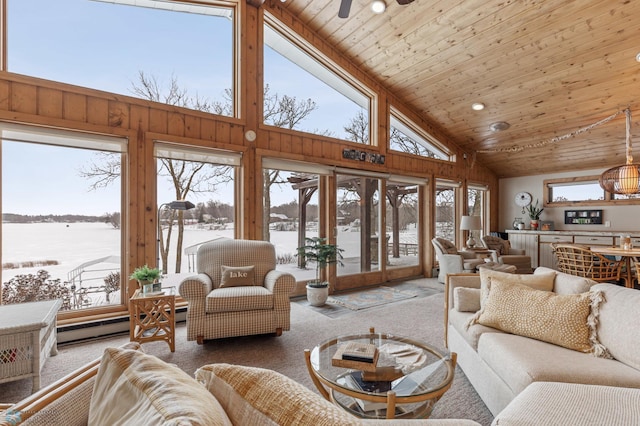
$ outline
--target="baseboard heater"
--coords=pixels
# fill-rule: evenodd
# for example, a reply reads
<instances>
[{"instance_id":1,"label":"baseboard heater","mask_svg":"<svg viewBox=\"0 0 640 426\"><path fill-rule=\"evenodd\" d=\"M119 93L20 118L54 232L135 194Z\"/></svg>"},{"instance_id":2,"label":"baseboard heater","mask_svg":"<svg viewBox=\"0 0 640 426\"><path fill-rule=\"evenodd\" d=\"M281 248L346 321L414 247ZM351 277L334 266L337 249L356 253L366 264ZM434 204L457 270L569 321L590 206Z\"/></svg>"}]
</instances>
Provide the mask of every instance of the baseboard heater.
<instances>
[{"instance_id":1,"label":"baseboard heater","mask_svg":"<svg viewBox=\"0 0 640 426\"><path fill-rule=\"evenodd\" d=\"M102 338L129 333L129 316L123 316L114 318L92 321L62 326L58 326L57 331L57 340L58 344L75 343L93 339ZM176 308L176 322L181 322L186 321L186 307Z\"/></svg>"}]
</instances>

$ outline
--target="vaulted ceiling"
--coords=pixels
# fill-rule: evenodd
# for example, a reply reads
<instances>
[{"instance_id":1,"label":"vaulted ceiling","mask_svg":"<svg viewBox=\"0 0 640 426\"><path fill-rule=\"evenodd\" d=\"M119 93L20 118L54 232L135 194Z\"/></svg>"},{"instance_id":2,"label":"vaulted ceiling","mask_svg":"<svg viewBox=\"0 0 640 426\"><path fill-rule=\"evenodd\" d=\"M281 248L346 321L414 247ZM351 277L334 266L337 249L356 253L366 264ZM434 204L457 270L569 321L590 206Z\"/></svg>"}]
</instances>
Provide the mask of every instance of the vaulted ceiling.
<instances>
[{"instance_id":1,"label":"vaulted ceiling","mask_svg":"<svg viewBox=\"0 0 640 426\"><path fill-rule=\"evenodd\" d=\"M640 136L640 67L636 57L640 51L640 2L629 0L416 0L406 5L388 0L386 12L377 16L370 9L371 0L353 0L348 19L338 18L341 0L287 0L281 5L396 94L425 118L445 131L454 142L502 178L573 170L605 168L625 163L625 116L621 113L602 125L591 126L630 106L633 115L632 134ZM495 122L508 122L510 128L493 132L490 127ZM485 103L485 110L475 112L471 107L474 102ZM637 157L640 163L640 137L638 141Z\"/></svg>"}]
</instances>

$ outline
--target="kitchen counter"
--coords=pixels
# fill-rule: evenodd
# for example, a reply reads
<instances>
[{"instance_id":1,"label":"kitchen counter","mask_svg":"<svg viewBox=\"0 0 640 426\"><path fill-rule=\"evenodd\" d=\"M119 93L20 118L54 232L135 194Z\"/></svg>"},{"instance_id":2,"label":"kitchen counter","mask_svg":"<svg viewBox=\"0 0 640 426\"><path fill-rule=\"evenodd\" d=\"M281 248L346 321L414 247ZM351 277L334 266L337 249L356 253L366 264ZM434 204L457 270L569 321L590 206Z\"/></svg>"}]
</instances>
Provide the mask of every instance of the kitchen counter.
<instances>
[{"instance_id":1,"label":"kitchen counter","mask_svg":"<svg viewBox=\"0 0 640 426\"><path fill-rule=\"evenodd\" d=\"M508 229L504 231L509 234L525 234L542 235L540 234L574 236L574 235L597 236L611 237L628 236L640 238L640 231L592 231L570 230L564 230L544 231L527 229L523 230Z\"/></svg>"},{"instance_id":2,"label":"kitchen counter","mask_svg":"<svg viewBox=\"0 0 640 426\"><path fill-rule=\"evenodd\" d=\"M590 246L601 246L616 247L620 245L620 236L630 236L633 247L640 247L640 231L591 231L569 230L546 231L532 230L511 230L506 230L512 247L525 250L525 253L531 257L531 264L534 269L539 266L543 266L556 269L556 260L552 245L559 243L572 243Z\"/></svg>"}]
</instances>

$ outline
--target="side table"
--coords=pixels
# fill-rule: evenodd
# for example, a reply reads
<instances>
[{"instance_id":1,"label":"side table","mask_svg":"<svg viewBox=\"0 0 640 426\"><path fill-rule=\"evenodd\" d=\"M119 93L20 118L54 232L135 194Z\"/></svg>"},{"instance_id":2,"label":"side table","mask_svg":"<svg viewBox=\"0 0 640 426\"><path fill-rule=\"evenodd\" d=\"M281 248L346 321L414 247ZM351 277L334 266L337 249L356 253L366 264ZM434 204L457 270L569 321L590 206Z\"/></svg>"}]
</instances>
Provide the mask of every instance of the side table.
<instances>
[{"instance_id":1,"label":"side table","mask_svg":"<svg viewBox=\"0 0 640 426\"><path fill-rule=\"evenodd\" d=\"M49 300L45 301L13 304L0 306L0 383L31 377L33 381L32 388L33 393L40 389L40 373L48 355L57 355L57 341L56 320L58 311L62 304L62 300Z\"/></svg>"},{"instance_id":2,"label":"side table","mask_svg":"<svg viewBox=\"0 0 640 426\"><path fill-rule=\"evenodd\" d=\"M156 295L144 295L140 289L136 291L130 300L130 341L135 341L141 343L156 341L166 341L170 348L171 352L175 352L175 287L163 288L164 294Z\"/></svg>"}]
</instances>

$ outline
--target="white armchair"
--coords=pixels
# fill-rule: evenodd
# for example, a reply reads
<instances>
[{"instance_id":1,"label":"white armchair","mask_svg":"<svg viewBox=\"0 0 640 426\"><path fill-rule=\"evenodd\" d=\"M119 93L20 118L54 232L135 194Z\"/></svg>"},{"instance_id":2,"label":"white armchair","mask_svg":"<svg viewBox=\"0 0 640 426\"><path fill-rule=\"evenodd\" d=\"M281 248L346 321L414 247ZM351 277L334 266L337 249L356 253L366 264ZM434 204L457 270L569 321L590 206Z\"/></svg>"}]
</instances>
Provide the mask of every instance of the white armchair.
<instances>
[{"instance_id":1,"label":"white armchair","mask_svg":"<svg viewBox=\"0 0 640 426\"><path fill-rule=\"evenodd\" d=\"M445 283L447 274L467 272L471 273L476 272L477 266L484 263L484 259L478 259L473 252L458 251L456 247L451 241L441 238L435 238L431 239L439 265L439 269L438 282Z\"/></svg>"},{"instance_id":2,"label":"white armchair","mask_svg":"<svg viewBox=\"0 0 640 426\"><path fill-rule=\"evenodd\" d=\"M501 264L516 266L516 274L528 274L533 273L530 256L525 254L525 250L512 248L509 241L496 236L486 235L481 238L484 247L485 247L492 251L492 261Z\"/></svg>"}]
</instances>

